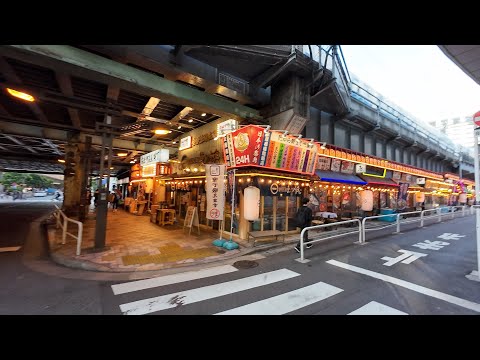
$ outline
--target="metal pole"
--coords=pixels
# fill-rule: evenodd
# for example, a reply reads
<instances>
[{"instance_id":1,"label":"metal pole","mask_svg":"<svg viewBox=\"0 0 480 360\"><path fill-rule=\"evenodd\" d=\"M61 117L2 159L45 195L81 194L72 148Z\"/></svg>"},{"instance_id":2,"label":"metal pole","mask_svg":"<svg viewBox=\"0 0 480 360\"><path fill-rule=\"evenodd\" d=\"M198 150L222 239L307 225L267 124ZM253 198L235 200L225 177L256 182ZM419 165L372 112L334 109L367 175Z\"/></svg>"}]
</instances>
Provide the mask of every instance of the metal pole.
<instances>
[{"instance_id":1,"label":"metal pole","mask_svg":"<svg viewBox=\"0 0 480 360\"><path fill-rule=\"evenodd\" d=\"M478 139L480 128L476 128L474 131L474 158L475 180L475 202L477 205L480 198L480 171L479 156L478 143ZM477 254L477 277L480 281L480 209L476 207L476 232Z\"/></svg>"},{"instance_id":2,"label":"metal pole","mask_svg":"<svg viewBox=\"0 0 480 360\"><path fill-rule=\"evenodd\" d=\"M236 169L233 169L233 187L231 205L232 210L231 219L230 237L230 241L232 241L233 235L233 229L234 213L235 201L236 183L235 177L236 171Z\"/></svg>"},{"instance_id":3,"label":"metal pole","mask_svg":"<svg viewBox=\"0 0 480 360\"><path fill-rule=\"evenodd\" d=\"M94 248L96 250L102 250L105 248L108 202L107 196L108 192L109 179L107 177L106 190L102 183L105 170L105 150L108 146L110 164L111 160L111 154L110 150L112 143L111 134L107 134L107 130L103 128L102 135L102 145L100 162L99 181L98 180L99 195L96 213L95 243ZM104 124L111 124L111 115L105 115ZM108 174L110 173L109 167L107 168Z\"/></svg>"}]
</instances>

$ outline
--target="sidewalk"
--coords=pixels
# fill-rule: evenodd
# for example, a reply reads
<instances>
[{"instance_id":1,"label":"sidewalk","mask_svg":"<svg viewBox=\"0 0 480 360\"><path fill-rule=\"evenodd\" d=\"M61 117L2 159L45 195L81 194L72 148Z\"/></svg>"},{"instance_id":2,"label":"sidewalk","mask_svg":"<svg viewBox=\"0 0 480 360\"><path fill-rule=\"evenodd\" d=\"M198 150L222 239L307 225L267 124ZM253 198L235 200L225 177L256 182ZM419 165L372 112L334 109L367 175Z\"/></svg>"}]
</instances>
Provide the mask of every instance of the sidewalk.
<instances>
[{"instance_id":1,"label":"sidewalk","mask_svg":"<svg viewBox=\"0 0 480 360\"><path fill-rule=\"evenodd\" d=\"M159 226L150 222L149 216L137 216L126 212L120 209L114 213L109 209L107 217L106 244L106 251L93 252L95 233L95 226L94 213L89 213L89 218L84 222L82 248L81 255L75 255L76 249L76 240L68 235L65 246L61 244L61 229L55 229L55 225L48 225L48 238L51 256L54 261L65 266L86 270L110 272L125 272L146 271L188 266L222 261L228 259L283 246L283 242L266 242L253 247L251 242L233 240L239 244L239 249L230 250L212 245L212 241L219 238L219 232L200 227L200 235L194 228L188 236L189 229L183 230L182 225L175 225ZM297 235L286 236L285 245L291 246L298 239ZM69 223L68 232L77 235L77 225ZM228 240L229 236L223 235L224 239Z\"/></svg>"}]
</instances>

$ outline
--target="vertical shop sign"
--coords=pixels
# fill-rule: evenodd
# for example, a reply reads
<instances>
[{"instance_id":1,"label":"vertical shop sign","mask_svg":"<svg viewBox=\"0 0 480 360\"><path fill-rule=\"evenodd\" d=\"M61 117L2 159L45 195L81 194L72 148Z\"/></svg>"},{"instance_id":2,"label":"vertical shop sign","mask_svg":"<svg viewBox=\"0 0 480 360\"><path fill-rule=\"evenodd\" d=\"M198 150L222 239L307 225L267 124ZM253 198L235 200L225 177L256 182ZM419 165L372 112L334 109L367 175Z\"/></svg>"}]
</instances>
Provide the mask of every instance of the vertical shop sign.
<instances>
[{"instance_id":1,"label":"vertical shop sign","mask_svg":"<svg viewBox=\"0 0 480 360\"><path fill-rule=\"evenodd\" d=\"M225 184L224 179L225 169L225 165L209 164L205 165L206 175L206 196L207 204L206 215L207 219L214 220L222 220L223 218L225 198Z\"/></svg>"},{"instance_id":2,"label":"vertical shop sign","mask_svg":"<svg viewBox=\"0 0 480 360\"><path fill-rule=\"evenodd\" d=\"M406 183L400 182L399 185L397 201L397 205L398 209L402 209L406 207L407 206L408 188L410 184L408 183Z\"/></svg>"}]
</instances>

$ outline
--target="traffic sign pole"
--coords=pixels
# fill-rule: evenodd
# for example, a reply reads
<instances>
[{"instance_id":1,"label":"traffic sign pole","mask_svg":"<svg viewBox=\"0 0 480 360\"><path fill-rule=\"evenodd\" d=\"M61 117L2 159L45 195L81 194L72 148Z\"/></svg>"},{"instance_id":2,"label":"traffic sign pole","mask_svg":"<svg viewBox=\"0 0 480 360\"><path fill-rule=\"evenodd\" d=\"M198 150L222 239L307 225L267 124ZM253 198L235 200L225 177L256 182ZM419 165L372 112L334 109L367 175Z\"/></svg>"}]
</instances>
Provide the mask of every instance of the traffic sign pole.
<instances>
[{"instance_id":1,"label":"traffic sign pole","mask_svg":"<svg viewBox=\"0 0 480 360\"><path fill-rule=\"evenodd\" d=\"M480 127L476 127L474 131L474 159L475 181L475 203L473 204L479 205L480 195L480 173L479 154L478 143L480 132ZM471 280L480 281L480 208L476 206L475 210L476 218L476 234L477 256L477 269L472 271L472 273L466 276ZM478 126L480 126L480 111L474 114L473 119L474 123Z\"/></svg>"}]
</instances>

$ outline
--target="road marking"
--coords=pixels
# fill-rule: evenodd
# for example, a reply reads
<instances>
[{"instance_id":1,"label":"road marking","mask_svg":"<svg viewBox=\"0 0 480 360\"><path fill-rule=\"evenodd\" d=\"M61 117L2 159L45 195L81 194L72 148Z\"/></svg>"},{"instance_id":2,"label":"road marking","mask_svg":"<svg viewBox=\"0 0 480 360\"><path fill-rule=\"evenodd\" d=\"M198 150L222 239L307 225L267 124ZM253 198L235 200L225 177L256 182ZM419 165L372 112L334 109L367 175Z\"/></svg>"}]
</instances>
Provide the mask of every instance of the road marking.
<instances>
[{"instance_id":1,"label":"road marking","mask_svg":"<svg viewBox=\"0 0 480 360\"><path fill-rule=\"evenodd\" d=\"M343 291L343 289L338 288L323 282L318 282L318 283L308 286L270 298L242 306L228 310L215 314L216 315L280 315L285 314L325 299Z\"/></svg>"},{"instance_id":2,"label":"road marking","mask_svg":"<svg viewBox=\"0 0 480 360\"><path fill-rule=\"evenodd\" d=\"M0 252L11 252L18 251L21 247L22 246L19 246L15 247L6 247L0 248Z\"/></svg>"},{"instance_id":3,"label":"road marking","mask_svg":"<svg viewBox=\"0 0 480 360\"><path fill-rule=\"evenodd\" d=\"M117 295L142 290L162 286L183 282L189 281L222 274L238 271L238 269L230 265L224 265L200 270L198 271L191 271L153 278L112 285L113 294Z\"/></svg>"},{"instance_id":4,"label":"road marking","mask_svg":"<svg viewBox=\"0 0 480 360\"><path fill-rule=\"evenodd\" d=\"M344 263L334 260L328 260L327 263L352 271L369 276L404 287L411 290L442 300L480 313L480 304L447 294L434 290L403 280L379 273Z\"/></svg>"},{"instance_id":5,"label":"road marking","mask_svg":"<svg viewBox=\"0 0 480 360\"><path fill-rule=\"evenodd\" d=\"M400 311L396 309L380 303L372 301L367 304L348 314L349 315L408 315L407 313Z\"/></svg>"},{"instance_id":6,"label":"road marking","mask_svg":"<svg viewBox=\"0 0 480 360\"><path fill-rule=\"evenodd\" d=\"M382 265L388 266L391 266L399 262L401 262L405 264L409 264L414 261L421 257L427 256L429 254L425 254L401 249L397 251L405 254L399 256L395 258L388 257L386 256L381 258L382 260L386 260L388 261Z\"/></svg>"},{"instance_id":7,"label":"road marking","mask_svg":"<svg viewBox=\"0 0 480 360\"><path fill-rule=\"evenodd\" d=\"M446 240L459 240L459 238L464 237L465 237L465 235L461 235L454 233L444 233L441 235L436 237Z\"/></svg>"},{"instance_id":8,"label":"road marking","mask_svg":"<svg viewBox=\"0 0 480 360\"><path fill-rule=\"evenodd\" d=\"M120 305L120 310L127 315L140 315L197 302L222 296L266 285L301 275L288 269L281 269L274 271L260 274L240 279L199 288L152 298L137 301Z\"/></svg>"}]
</instances>

